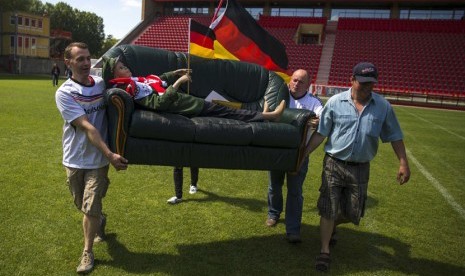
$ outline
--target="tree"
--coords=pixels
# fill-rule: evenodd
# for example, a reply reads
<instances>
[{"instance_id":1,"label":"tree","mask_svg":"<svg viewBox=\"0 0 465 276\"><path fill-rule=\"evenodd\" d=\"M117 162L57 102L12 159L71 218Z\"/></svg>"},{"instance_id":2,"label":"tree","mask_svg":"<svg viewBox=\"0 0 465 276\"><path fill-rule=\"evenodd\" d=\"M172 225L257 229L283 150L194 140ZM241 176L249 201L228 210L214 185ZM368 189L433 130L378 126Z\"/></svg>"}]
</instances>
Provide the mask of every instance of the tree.
<instances>
[{"instance_id":1,"label":"tree","mask_svg":"<svg viewBox=\"0 0 465 276\"><path fill-rule=\"evenodd\" d=\"M31 5L32 0L13 0L15 1L7 0L0 0L0 12L13 11L22 11L26 10L27 11L29 6Z\"/></svg>"},{"instance_id":2,"label":"tree","mask_svg":"<svg viewBox=\"0 0 465 276\"><path fill-rule=\"evenodd\" d=\"M43 15L48 14L51 5L53 8L53 5L49 3L46 3L45 5L39 0L30 0L30 4L28 8L28 11L32 13L37 14Z\"/></svg>"},{"instance_id":3,"label":"tree","mask_svg":"<svg viewBox=\"0 0 465 276\"><path fill-rule=\"evenodd\" d=\"M59 1L50 13L51 29L60 29L72 32L72 41L82 41L87 44L91 53L95 56L100 52L105 38L103 20L102 18L91 12L81 11L72 7L65 3Z\"/></svg>"},{"instance_id":4,"label":"tree","mask_svg":"<svg viewBox=\"0 0 465 276\"><path fill-rule=\"evenodd\" d=\"M87 44L91 53L96 57L102 52L102 48L105 42L105 37L103 19L95 14L95 13L78 10L63 2L59 2L55 5L48 3L43 4L41 0L0 0L0 12L13 11L23 11L40 15L48 14L50 18L50 27L52 30L56 29L72 32L72 41L82 41ZM69 41L64 42L58 42L53 45L59 48L55 51L64 52L64 49Z\"/></svg>"},{"instance_id":5,"label":"tree","mask_svg":"<svg viewBox=\"0 0 465 276\"><path fill-rule=\"evenodd\" d=\"M106 39L105 39L101 50L98 54L98 56L102 56L104 54L119 41L119 40L115 38L111 35L108 35Z\"/></svg>"},{"instance_id":6,"label":"tree","mask_svg":"<svg viewBox=\"0 0 465 276\"><path fill-rule=\"evenodd\" d=\"M95 58L101 51L105 37L104 30L103 19L94 13L88 12L83 12L75 10L76 18L76 23L79 28L74 28L73 35L73 41L82 41L86 42L88 46L90 51Z\"/></svg>"},{"instance_id":7,"label":"tree","mask_svg":"<svg viewBox=\"0 0 465 276\"><path fill-rule=\"evenodd\" d=\"M79 27L76 23L76 14L79 10L73 8L67 4L62 2L58 2L49 12L51 29L59 29L67 31L71 31L74 33L75 30L79 29Z\"/></svg>"},{"instance_id":8,"label":"tree","mask_svg":"<svg viewBox=\"0 0 465 276\"><path fill-rule=\"evenodd\" d=\"M50 18L50 27L52 30L56 29L72 32L72 41L82 41L87 44L91 53L96 57L101 53L105 38L103 19L92 12L81 11L63 2L59 2L55 5L48 3L43 4L40 0L0 0L0 7L3 11L14 10L20 10L42 15L44 14L48 14ZM60 49L54 49L63 52L67 42L65 43L57 43L54 45Z\"/></svg>"}]
</instances>

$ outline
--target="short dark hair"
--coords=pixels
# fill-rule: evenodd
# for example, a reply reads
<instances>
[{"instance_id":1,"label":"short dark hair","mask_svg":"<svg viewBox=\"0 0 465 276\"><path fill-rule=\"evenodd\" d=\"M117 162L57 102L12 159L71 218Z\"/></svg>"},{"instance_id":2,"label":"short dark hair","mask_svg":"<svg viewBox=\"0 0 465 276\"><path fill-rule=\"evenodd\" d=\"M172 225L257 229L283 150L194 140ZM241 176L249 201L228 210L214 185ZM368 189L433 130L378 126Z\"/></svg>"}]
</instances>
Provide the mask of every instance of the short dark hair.
<instances>
[{"instance_id":1,"label":"short dark hair","mask_svg":"<svg viewBox=\"0 0 465 276\"><path fill-rule=\"evenodd\" d=\"M80 42L72 42L65 48L64 57L66 59L70 59L72 58L71 53L73 47L77 47L83 49L88 49L88 47L86 43Z\"/></svg>"}]
</instances>

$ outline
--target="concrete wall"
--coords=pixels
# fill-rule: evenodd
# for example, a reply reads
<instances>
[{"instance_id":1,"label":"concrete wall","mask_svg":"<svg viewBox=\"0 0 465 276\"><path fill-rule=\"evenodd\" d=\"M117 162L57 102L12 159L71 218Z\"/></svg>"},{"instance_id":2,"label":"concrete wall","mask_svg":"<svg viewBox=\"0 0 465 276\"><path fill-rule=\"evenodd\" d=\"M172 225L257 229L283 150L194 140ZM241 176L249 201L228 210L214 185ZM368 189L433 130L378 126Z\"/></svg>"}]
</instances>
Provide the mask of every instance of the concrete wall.
<instances>
[{"instance_id":1,"label":"concrete wall","mask_svg":"<svg viewBox=\"0 0 465 276\"><path fill-rule=\"evenodd\" d=\"M9 73L30 74L51 74L51 69L54 63L58 65L61 71L61 75L64 76L65 66L63 61L59 61L47 59L34 58L30 57L18 57L17 60L16 72L13 71L14 65L14 61L11 59L3 57L0 62L0 67L3 69L1 70Z\"/></svg>"}]
</instances>

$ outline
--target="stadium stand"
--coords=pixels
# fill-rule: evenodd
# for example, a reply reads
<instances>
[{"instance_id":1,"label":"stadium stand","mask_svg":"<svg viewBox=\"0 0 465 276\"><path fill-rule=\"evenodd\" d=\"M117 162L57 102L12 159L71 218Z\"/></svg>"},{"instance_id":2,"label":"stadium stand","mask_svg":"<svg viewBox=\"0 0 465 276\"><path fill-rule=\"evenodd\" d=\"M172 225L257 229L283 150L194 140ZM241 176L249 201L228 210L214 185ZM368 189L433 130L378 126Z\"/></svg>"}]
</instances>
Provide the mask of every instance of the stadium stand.
<instances>
[{"instance_id":1,"label":"stadium stand","mask_svg":"<svg viewBox=\"0 0 465 276\"><path fill-rule=\"evenodd\" d=\"M210 24L211 17L205 16L194 16L163 16L158 18L135 39L131 44L146 46L174 51L187 52L188 50L188 40L189 18L191 18L207 26Z\"/></svg>"},{"instance_id":2,"label":"stadium stand","mask_svg":"<svg viewBox=\"0 0 465 276\"><path fill-rule=\"evenodd\" d=\"M321 18L313 17L295 17L265 16L261 15L259 18L258 23L272 35L283 43L286 47L289 63L290 72L302 68L307 70L312 79L312 83L314 83L316 79L318 67L320 62L321 53L323 48L322 44L297 44L295 41L295 37L300 24L319 24L326 25L327 19L322 17Z\"/></svg>"},{"instance_id":3,"label":"stadium stand","mask_svg":"<svg viewBox=\"0 0 465 276\"><path fill-rule=\"evenodd\" d=\"M330 60L329 76L323 85L342 87L350 87L349 78L353 65L361 61L371 61L378 66L380 73L377 89L384 94L424 95L457 98L465 98L465 61L465 20L423 20L340 18L336 21L330 21L337 24L334 47ZM296 37L300 24L317 24L328 25L327 18L265 16L261 14L257 22L286 46L289 62L289 71L301 68L308 70L314 84L317 77L324 44L325 33L318 44L296 44ZM207 27L210 23L211 17L206 15L175 15L159 17L138 36L132 43L133 44L184 52L188 51L188 22L190 17Z\"/></svg>"},{"instance_id":4,"label":"stadium stand","mask_svg":"<svg viewBox=\"0 0 465 276\"><path fill-rule=\"evenodd\" d=\"M339 86L349 86L348 77L354 64L361 61L371 61L377 65L381 73L379 77L378 89L382 92L393 92L451 96L463 96L465 68L464 58L465 50L465 21L449 20L412 20L390 19L364 19L340 18L338 24L330 74L328 84Z\"/></svg>"}]
</instances>

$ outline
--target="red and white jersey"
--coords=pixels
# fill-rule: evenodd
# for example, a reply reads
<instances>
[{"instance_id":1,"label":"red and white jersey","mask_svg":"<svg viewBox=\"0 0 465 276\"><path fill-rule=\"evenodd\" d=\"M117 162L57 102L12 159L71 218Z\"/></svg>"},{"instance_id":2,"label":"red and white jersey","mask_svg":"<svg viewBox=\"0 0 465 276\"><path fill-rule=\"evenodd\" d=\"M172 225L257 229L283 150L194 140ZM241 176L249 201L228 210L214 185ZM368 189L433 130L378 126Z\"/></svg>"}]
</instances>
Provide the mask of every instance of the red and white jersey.
<instances>
[{"instance_id":1,"label":"red and white jersey","mask_svg":"<svg viewBox=\"0 0 465 276\"><path fill-rule=\"evenodd\" d=\"M121 85L125 86L124 90L136 99L140 99L150 95L153 93L157 93L158 95L162 95L165 91L167 86L166 82L162 80L156 75L149 75L145 77L114 78L108 82L116 87Z\"/></svg>"}]
</instances>

